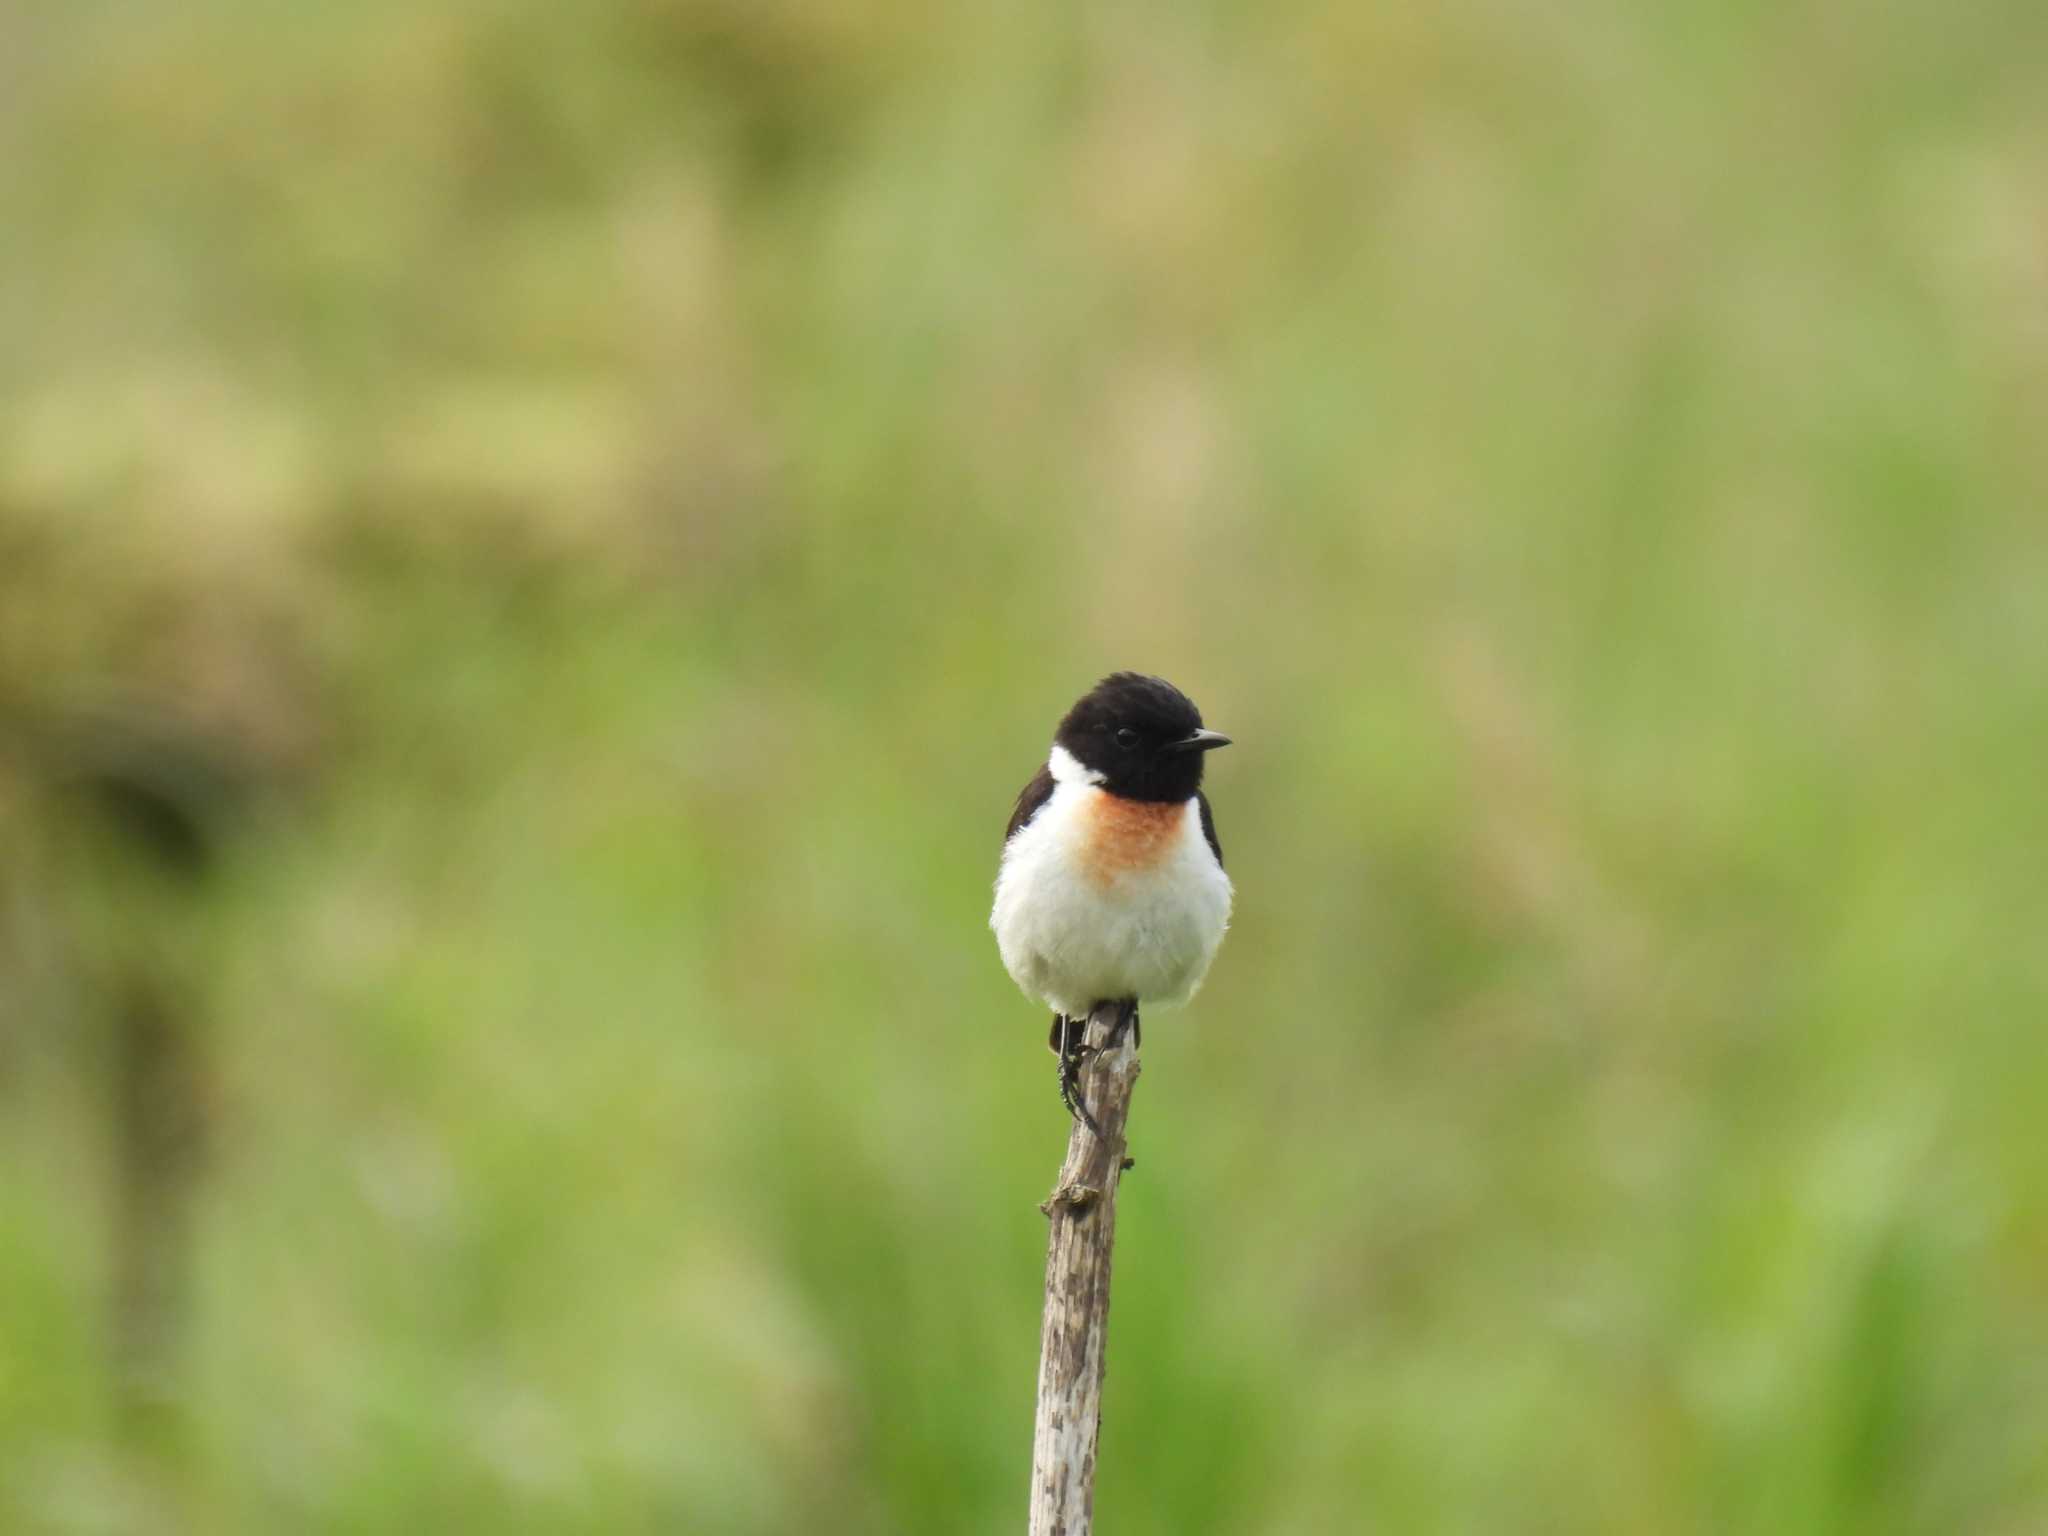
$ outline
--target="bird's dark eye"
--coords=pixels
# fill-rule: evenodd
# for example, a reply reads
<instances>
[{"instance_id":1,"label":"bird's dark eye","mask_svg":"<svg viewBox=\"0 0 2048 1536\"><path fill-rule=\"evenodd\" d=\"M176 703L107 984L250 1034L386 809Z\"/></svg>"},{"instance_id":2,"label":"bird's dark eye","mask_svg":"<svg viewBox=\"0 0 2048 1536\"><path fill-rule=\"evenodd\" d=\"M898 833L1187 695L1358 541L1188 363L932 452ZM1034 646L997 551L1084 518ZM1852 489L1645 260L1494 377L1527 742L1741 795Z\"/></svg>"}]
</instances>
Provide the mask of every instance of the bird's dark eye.
<instances>
[{"instance_id":1,"label":"bird's dark eye","mask_svg":"<svg viewBox=\"0 0 2048 1536\"><path fill-rule=\"evenodd\" d=\"M1120 747L1127 749L1134 747L1139 739L1139 733L1133 729L1126 727L1118 730L1115 734L1115 740Z\"/></svg>"}]
</instances>

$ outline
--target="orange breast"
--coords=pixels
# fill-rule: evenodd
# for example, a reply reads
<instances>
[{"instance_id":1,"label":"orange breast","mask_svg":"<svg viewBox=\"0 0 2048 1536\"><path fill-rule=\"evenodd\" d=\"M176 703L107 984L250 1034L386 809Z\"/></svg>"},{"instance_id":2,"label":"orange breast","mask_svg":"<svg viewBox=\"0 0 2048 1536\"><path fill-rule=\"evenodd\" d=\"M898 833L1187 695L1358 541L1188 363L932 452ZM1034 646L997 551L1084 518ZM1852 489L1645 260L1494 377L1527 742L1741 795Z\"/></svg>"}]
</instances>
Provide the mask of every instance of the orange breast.
<instances>
[{"instance_id":1,"label":"orange breast","mask_svg":"<svg viewBox=\"0 0 2048 1536\"><path fill-rule=\"evenodd\" d=\"M1100 791L1089 800L1082 863L1090 879L1107 886L1121 876L1155 867L1170 854L1188 809L1186 802L1155 802L1131 800Z\"/></svg>"}]
</instances>

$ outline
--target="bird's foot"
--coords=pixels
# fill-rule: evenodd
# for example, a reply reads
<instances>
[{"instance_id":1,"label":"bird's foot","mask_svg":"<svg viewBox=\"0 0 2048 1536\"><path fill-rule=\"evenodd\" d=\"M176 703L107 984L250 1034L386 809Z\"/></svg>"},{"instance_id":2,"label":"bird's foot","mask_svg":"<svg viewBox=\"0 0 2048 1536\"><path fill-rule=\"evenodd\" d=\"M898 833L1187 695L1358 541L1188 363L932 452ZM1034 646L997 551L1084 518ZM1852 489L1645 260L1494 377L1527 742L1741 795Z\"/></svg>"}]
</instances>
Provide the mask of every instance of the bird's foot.
<instances>
[{"instance_id":1,"label":"bird's foot","mask_svg":"<svg viewBox=\"0 0 2048 1536\"><path fill-rule=\"evenodd\" d=\"M1086 1106L1080 1082L1080 1072L1092 1052L1077 1036L1068 1041L1061 1054L1058 1072L1061 1098L1071 1117L1086 1125L1090 1131L1099 1137L1102 1130Z\"/></svg>"},{"instance_id":2,"label":"bird's foot","mask_svg":"<svg viewBox=\"0 0 2048 1536\"><path fill-rule=\"evenodd\" d=\"M1059 1058L1058 1070L1061 1098L1071 1117L1086 1125L1098 1138L1103 1132L1087 1107L1081 1083L1081 1071L1091 1059L1117 1049L1128 1030L1135 1045L1142 1045L1138 1000L1134 996L1119 1000L1117 1017L1099 1047L1088 1044L1083 1037L1087 1020L1054 1015L1050 1044Z\"/></svg>"}]
</instances>

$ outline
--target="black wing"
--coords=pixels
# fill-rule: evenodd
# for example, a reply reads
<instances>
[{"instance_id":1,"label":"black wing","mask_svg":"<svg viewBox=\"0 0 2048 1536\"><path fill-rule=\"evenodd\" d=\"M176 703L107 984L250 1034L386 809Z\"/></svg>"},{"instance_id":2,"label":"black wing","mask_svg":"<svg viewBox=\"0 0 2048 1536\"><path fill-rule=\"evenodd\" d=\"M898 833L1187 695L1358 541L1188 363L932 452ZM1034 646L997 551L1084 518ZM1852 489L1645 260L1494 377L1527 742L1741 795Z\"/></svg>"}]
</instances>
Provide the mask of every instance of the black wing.
<instances>
[{"instance_id":1,"label":"black wing","mask_svg":"<svg viewBox=\"0 0 2048 1536\"><path fill-rule=\"evenodd\" d=\"M1052 796L1055 786L1049 766L1043 766L1021 791L1005 832L1005 845L1039 811Z\"/></svg>"},{"instance_id":2,"label":"black wing","mask_svg":"<svg viewBox=\"0 0 2048 1536\"><path fill-rule=\"evenodd\" d=\"M1204 836L1220 868L1224 865L1223 855L1217 835L1211 806L1205 794L1198 791L1197 796L1201 825Z\"/></svg>"}]
</instances>

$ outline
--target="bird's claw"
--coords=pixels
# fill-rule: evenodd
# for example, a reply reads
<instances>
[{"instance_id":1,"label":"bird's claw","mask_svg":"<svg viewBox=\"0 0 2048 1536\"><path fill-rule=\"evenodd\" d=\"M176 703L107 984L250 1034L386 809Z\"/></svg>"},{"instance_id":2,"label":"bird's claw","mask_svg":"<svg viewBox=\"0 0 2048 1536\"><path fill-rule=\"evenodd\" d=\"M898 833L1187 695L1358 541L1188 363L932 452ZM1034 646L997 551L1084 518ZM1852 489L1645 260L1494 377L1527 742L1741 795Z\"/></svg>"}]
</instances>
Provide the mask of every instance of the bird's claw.
<instances>
[{"instance_id":1,"label":"bird's claw","mask_svg":"<svg viewBox=\"0 0 2048 1536\"><path fill-rule=\"evenodd\" d=\"M1088 1053L1086 1047L1078 1047L1062 1057L1059 1068L1059 1080L1062 1103L1068 1110L1071 1117L1086 1125L1091 1132L1099 1137L1102 1130L1086 1106L1080 1083L1080 1073Z\"/></svg>"},{"instance_id":2,"label":"bird's claw","mask_svg":"<svg viewBox=\"0 0 2048 1536\"><path fill-rule=\"evenodd\" d=\"M1061 1098L1071 1117L1086 1125L1099 1138L1102 1129L1087 1108L1081 1085L1081 1072L1088 1062L1117 1048L1128 1030L1135 1043L1141 1043L1138 999L1126 998L1119 1002L1117 1017L1100 1045L1092 1045L1079 1036L1087 1021L1060 1018L1056 1030Z\"/></svg>"}]
</instances>

